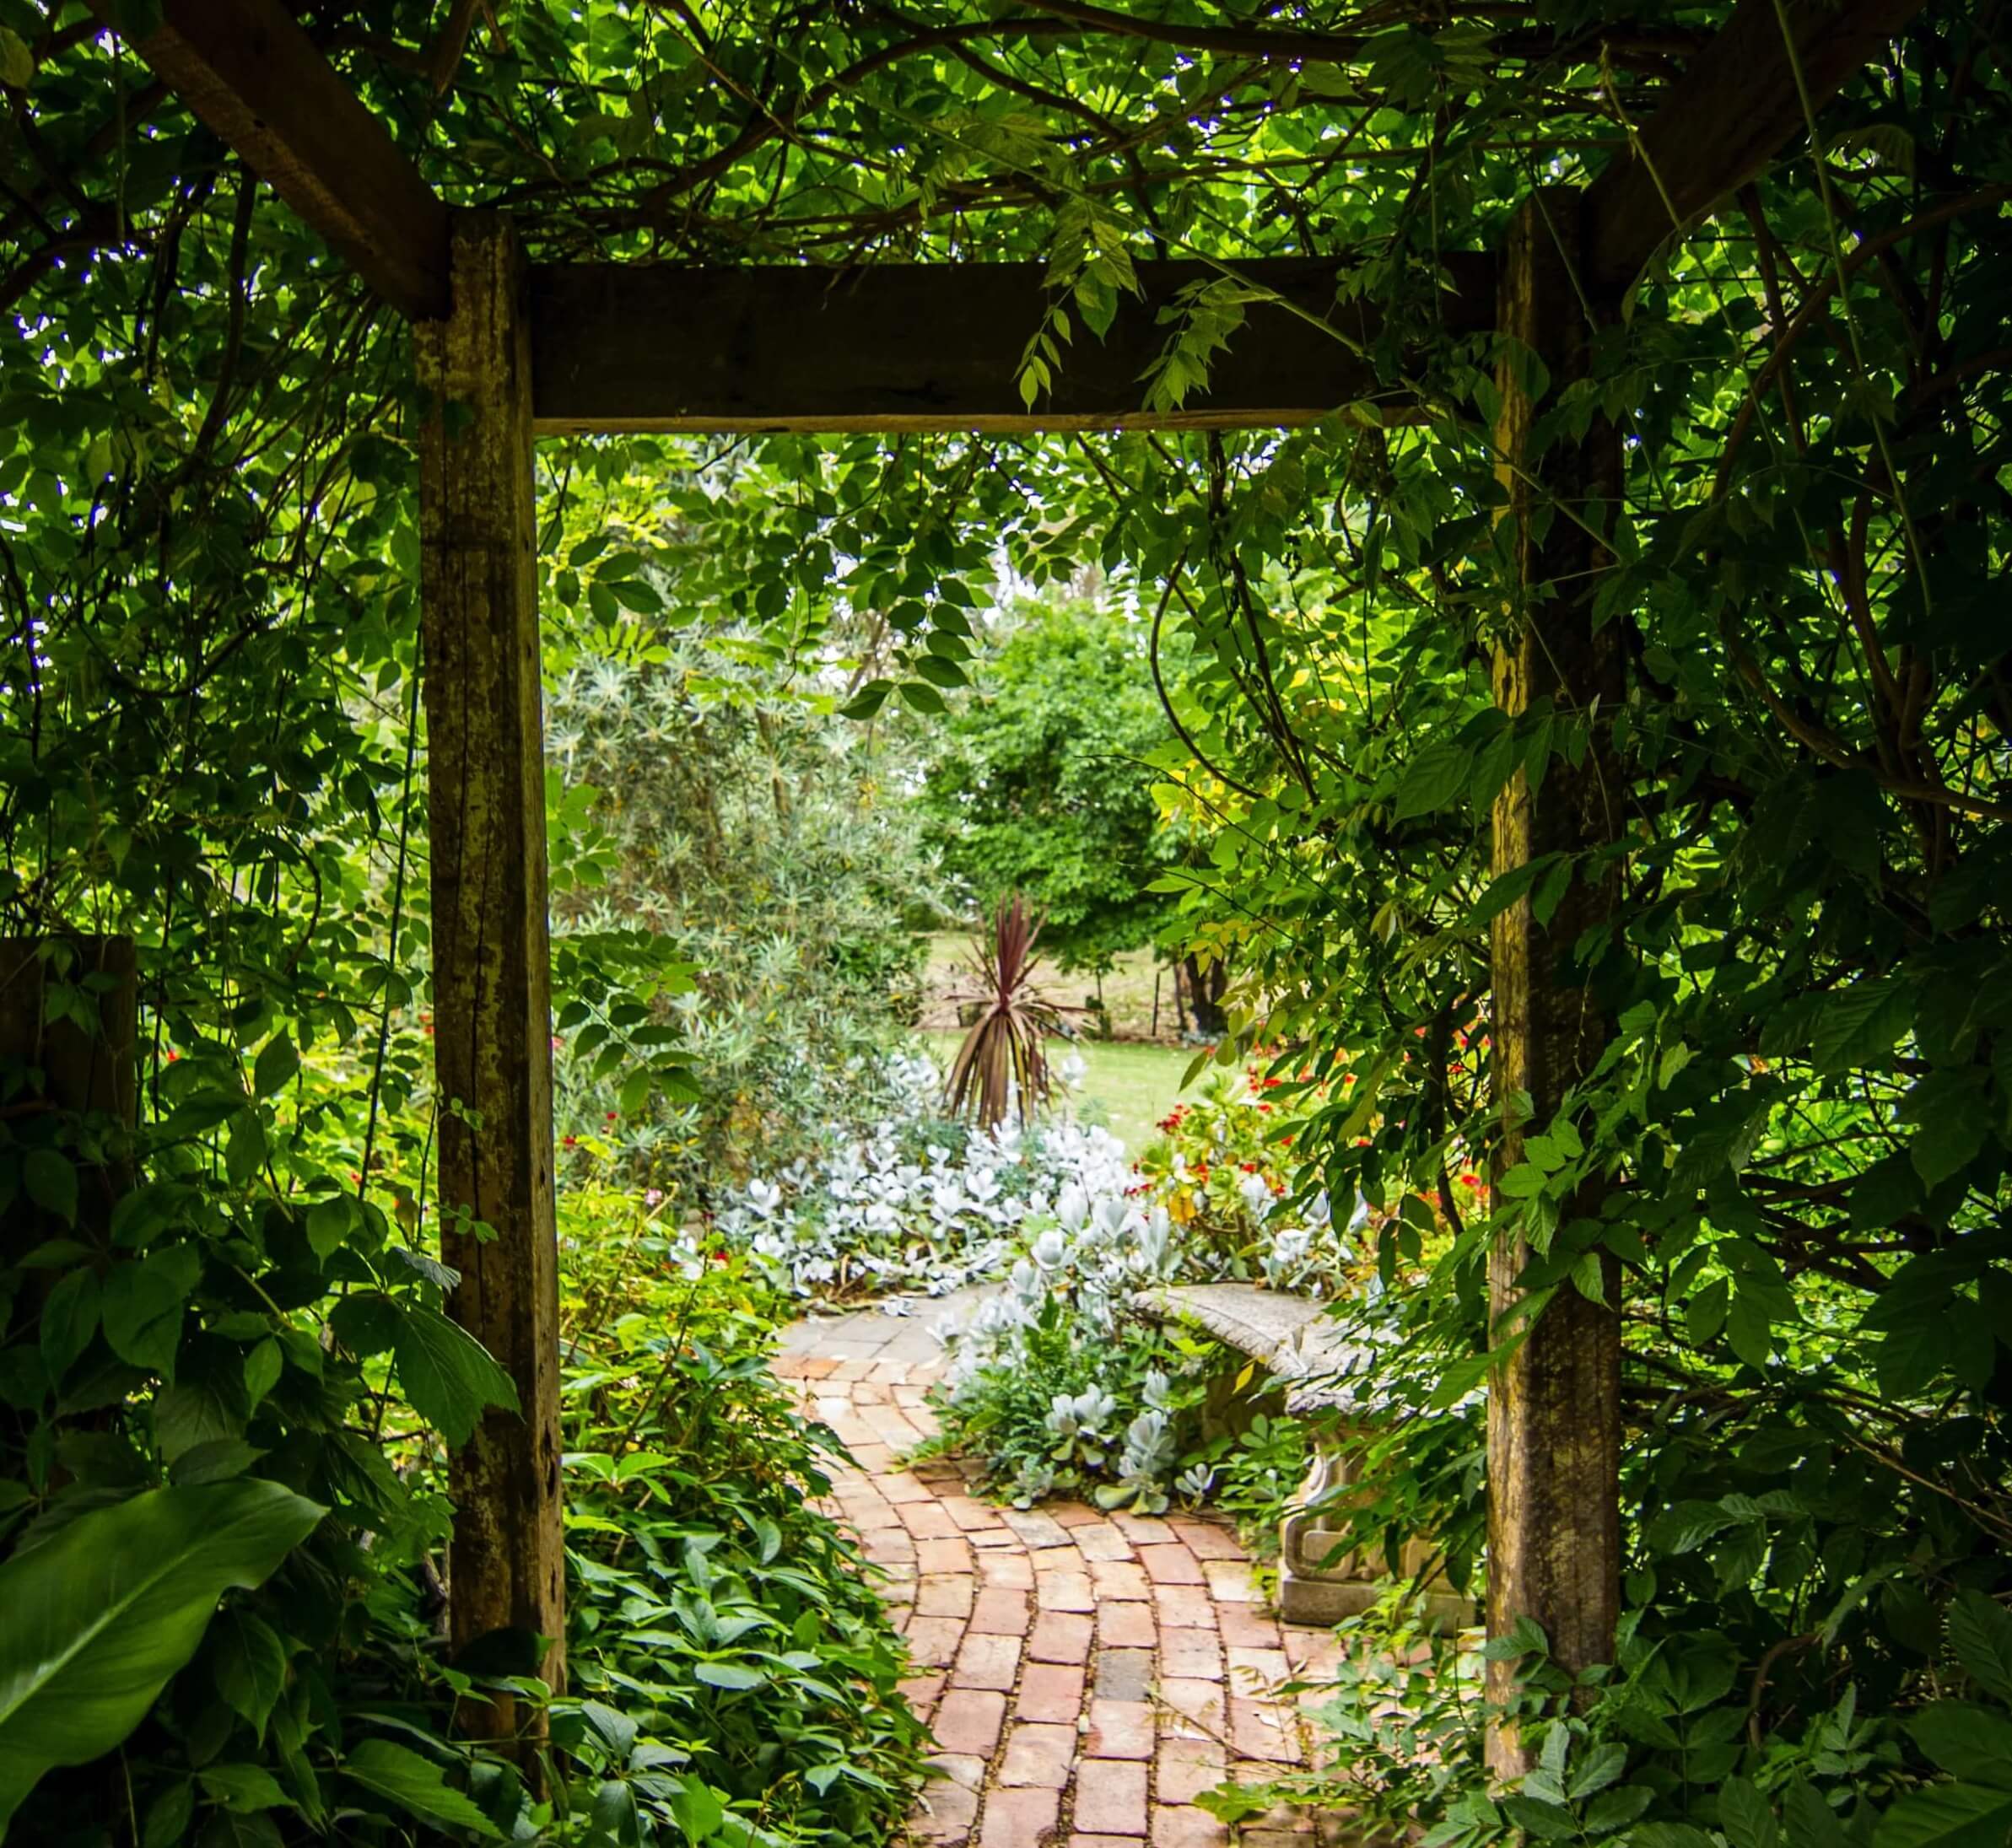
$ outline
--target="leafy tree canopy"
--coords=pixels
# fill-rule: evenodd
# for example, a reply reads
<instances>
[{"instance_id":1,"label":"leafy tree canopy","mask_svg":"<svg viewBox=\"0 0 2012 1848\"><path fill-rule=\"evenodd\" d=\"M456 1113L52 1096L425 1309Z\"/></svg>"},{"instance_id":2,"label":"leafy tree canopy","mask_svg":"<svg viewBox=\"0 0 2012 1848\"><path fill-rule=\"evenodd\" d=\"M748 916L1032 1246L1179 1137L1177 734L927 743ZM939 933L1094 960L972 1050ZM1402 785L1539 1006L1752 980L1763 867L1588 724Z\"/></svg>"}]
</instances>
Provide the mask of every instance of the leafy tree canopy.
<instances>
[{"instance_id":1,"label":"leafy tree canopy","mask_svg":"<svg viewBox=\"0 0 2012 1848\"><path fill-rule=\"evenodd\" d=\"M983 697L966 703L945 723L929 762L926 794L933 844L968 898L981 906L1015 889L1025 892L1045 920L1041 943L1069 968L1108 969L1114 955L1148 942L1168 902L1146 890L1177 851L1153 799L1145 758L1169 735L1152 687L1143 634L1118 611L1067 601L1017 612L1009 636L977 669Z\"/></svg>"},{"instance_id":2,"label":"leafy tree canopy","mask_svg":"<svg viewBox=\"0 0 2012 1848\"><path fill-rule=\"evenodd\" d=\"M1173 691L1185 741L1163 747L1206 863L1184 870L1192 937L1249 974L1242 1026L1334 1086L1300 1149L1338 1200L1357 1188L1395 1210L1386 1257L1446 1414L1399 1433L1364 1492L1394 1528L1431 1530L1469 1564L1485 1530L1481 1435L1459 1401L1486 1377L1486 1253L1498 1233L1526 1240L1533 1294L1606 1294L1625 1317L1628 1684L1681 1687L1627 1736L1656 1824L1694 1848L1734 1769L1832 1797L1790 1839L1839 1840L1926 1759L1897 1730L1858 1732L1985 1659L1977 1599L2003 1599L2011 1540L2006 1165L2012 1161L2012 760L2003 591L2012 537L2004 304L2012 271L2012 111L2000 19L1992 9L1937 0L1737 201L1672 238L1624 306L1594 330L1588 377L1549 398L1538 451L1608 418L1625 436L1619 499L1601 510L1601 633L1625 657L1625 697L1598 711L1541 707L1514 722L1496 712L1486 663L1528 590L1490 434L1508 370L1546 383L1513 344L1443 336L1430 312L1441 255L1487 245L1538 181L1572 184L1626 157L1723 7L1344 5L1229 17L1038 1L901 9L526 3L483 18L464 46L412 0L316 13L315 30L430 177L456 202L502 204L542 255L800 261L1020 256L1049 261L1052 310L1028 332L1027 389L1095 338L1132 266L1153 251L1203 253L1226 269L1170 321L1149 391L1172 404L1248 329L1237 262L1297 251L1333 261L1338 290L1385 311L1378 388L1315 428L1205 436L549 444L543 557L554 634L618 658L661 591L623 537L674 515L704 533L676 609L779 666L830 644L812 697L882 726L941 708L970 652L999 550L1038 585L1089 562L1167 621L1194 665ZM71 1497L280 1457L332 1517L267 1610L310 1664L338 1653L346 1583L367 1556L404 1571L437 1539L443 1509L391 1475L375 1443L389 1418L457 1429L496 1388L475 1355L390 1393L386 1360L436 1349L440 1285L397 1205L424 1195L426 917L407 337L301 228L76 5L0 0L0 919L21 930L128 929L138 937L148 1032L141 1150L159 1184L116 1236L77 1237L76 1126L26 1114L0 1142L0 1212L31 1209L42 1268L12 1261L0 1519L61 1520ZM1481 1186L1498 1133L1485 1013L1490 919L1513 902L1546 917L1578 884L1610 882L1615 920L1569 948L1610 1049L1556 1122L1534 1125L1497 1201ZM1497 876L1486 844L1492 800L1594 754L1616 824L1610 845ZM650 940L561 941L561 997L648 1016L673 959ZM294 1704L281 1749L330 1761L334 1701ZM557 810L561 865L601 851L591 817Z\"/></svg>"}]
</instances>

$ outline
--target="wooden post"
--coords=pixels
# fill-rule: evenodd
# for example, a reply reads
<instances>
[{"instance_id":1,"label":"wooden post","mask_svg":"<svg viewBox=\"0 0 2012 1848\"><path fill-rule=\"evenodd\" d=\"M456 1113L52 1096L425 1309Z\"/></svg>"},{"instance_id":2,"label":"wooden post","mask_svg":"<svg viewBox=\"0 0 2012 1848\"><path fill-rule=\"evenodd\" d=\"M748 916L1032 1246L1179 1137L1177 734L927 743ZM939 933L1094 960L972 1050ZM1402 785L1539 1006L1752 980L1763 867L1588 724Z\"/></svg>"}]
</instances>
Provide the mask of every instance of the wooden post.
<instances>
[{"instance_id":1,"label":"wooden post","mask_svg":"<svg viewBox=\"0 0 2012 1848\"><path fill-rule=\"evenodd\" d=\"M1587 528L1605 532L1618 504L1621 471L1618 432L1599 418L1582 440L1562 434L1540 447L1534 427L1565 385L1583 374L1591 332L1588 304L1573 279L1580 241L1580 194L1551 188L1527 201L1510 227L1502 272L1499 329L1538 354L1550 374L1547 391L1534 399L1513 353L1498 368L1497 474L1507 492L1515 561L1515 598L1492 664L1496 702L1512 718L1548 697L1563 719L1594 715L1593 743L1577 767L1553 756L1535 789L1520 768L1494 803L1492 867L1497 876L1543 854L1595 852L1618 836L1620 792L1608 733L1623 687L1618 634L1592 622L1594 591L1607 554ZM1499 1636L1526 1616L1543 1627L1556 1660L1571 1671L1611 1660L1619 1604L1619 1333L1615 1264L1605 1258L1605 1305L1564 1285L1491 1384L1488 1404L1489 1634ZM1547 1126L1568 1088L1593 1066L1609 1033L1572 957L1581 935L1612 915L1620 882L1611 862L1584 860L1547 924L1537 924L1528 897L1498 914L1492 929L1494 1071L1505 1127L1497 1172L1520 1161L1523 1132L1511 1103L1527 1094L1531 1133ZM1491 1317L1497 1323L1516 1306L1529 1249L1521 1241L1502 1238L1490 1257ZM1502 1727L1490 1740L1490 1764L1500 1775L1528 1769L1512 1729ZM1597 1212L1599 1193L1590 1187L1570 1204L1567 1219ZM1508 1693L1510 1665L1491 1664L1490 1694Z\"/></svg>"},{"instance_id":2,"label":"wooden post","mask_svg":"<svg viewBox=\"0 0 2012 1848\"><path fill-rule=\"evenodd\" d=\"M136 1119L138 1074L138 992L135 944L132 937L80 935L72 937L0 937L0 1065L40 1074L35 1095L7 1101L16 1108L108 1114L129 1128ZM78 1226L100 1233L109 1226L112 1207L133 1183L130 1163L122 1151L105 1165L85 1167L79 1174ZM47 1018L48 989L56 983L83 988L88 981L95 990L99 1031L88 1032L73 1017ZM12 1210L0 1245L0 1262L63 1230L23 1204Z\"/></svg>"},{"instance_id":3,"label":"wooden post","mask_svg":"<svg viewBox=\"0 0 2012 1848\"><path fill-rule=\"evenodd\" d=\"M452 234L450 316L416 329L423 384L432 396L421 445L423 684L428 732L439 1208L443 1257L462 1277L448 1307L515 1381L522 1414L492 1410L450 1465L456 1517L450 1560L450 1636L457 1657L479 1639L530 1632L551 1639L541 1673L555 1690L563 1686L564 1619L546 848L529 343L523 263L512 224L499 213L457 213ZM504 1701L489 1718L505 1733L526 1723Z\"/></svg>"}]
</instances>

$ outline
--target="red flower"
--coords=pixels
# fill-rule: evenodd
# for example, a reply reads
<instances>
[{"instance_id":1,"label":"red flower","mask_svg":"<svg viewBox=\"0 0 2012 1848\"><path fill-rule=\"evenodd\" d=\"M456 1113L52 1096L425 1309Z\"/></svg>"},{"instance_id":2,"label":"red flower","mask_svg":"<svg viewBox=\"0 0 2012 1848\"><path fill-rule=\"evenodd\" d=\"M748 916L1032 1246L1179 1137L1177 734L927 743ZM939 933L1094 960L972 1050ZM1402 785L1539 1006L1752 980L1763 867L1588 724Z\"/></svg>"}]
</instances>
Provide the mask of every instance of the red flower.
<instances>
[{"instance_id":1,"label":"red flower","mask_svg":"<svg viewBox=\"0 0 2012 1848\"><path fill-rule=\"evenodd\" d=\"M613 1122L618 1120L618 1113L611 1110L606 1113L606 1121Z\"/></svg>"},{"instance_id":2,"label":"red flower","mask_svg":"<svg viewBox=\"0 0 2012 1848\"><path fill-rule=\"evenodd\" d=\"M577 1146L578 1140L574 1135L569 1134L563 1138L563 1145L567 1148L573 1148Z\"/></svg>"}]
</instances>

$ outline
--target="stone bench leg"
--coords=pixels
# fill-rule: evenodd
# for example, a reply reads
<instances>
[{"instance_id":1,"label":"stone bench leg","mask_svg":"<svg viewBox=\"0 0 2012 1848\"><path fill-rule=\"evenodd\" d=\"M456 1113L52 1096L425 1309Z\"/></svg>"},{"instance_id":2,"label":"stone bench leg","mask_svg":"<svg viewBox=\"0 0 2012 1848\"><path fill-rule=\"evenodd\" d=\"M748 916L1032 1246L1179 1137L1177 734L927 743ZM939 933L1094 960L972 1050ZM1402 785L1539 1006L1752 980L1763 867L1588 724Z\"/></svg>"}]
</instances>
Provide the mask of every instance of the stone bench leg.
<instances>
[{"instance_id":1,"label":"stone bench leg","mask_svg":"<svg viewBox=\"0 0 2012 1848\"><path fill-rule=\"evenodd\" d=\"M1330 1511L1319 1504L1353 1479L1337 1446L1318 1447L1308 1478L1281 1522L1278 1603L1281 1620L1293 1624L1325 1627L1370 1609L1391 1588L1381 1558L1357 1549L1341 1551L1346 1536L1327 1525ZM1427 1587L1427 1620L1434 1630L1465 1628L1478 1621L1473 1600L1454 1592L1437 1574ZM1406 1574L1414 1576L1429 1563L1429 1549L1415 1539L1405 1546L1402 1562Z\"/></svg>"}]
</instances>

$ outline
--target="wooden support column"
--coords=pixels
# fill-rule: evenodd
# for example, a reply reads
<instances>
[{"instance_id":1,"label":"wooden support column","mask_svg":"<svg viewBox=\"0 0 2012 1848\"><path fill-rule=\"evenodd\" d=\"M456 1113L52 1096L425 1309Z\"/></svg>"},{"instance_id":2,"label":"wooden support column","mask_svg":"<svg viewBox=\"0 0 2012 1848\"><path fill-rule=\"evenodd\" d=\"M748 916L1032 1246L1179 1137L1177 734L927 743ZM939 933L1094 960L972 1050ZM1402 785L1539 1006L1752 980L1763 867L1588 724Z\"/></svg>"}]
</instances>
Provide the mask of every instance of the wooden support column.
<instances>
[{"instance_id":1,"label":"wooden support column","mask_svg":"<svg viewBox=\"0 0 2012 1848\"><path fill-rule=\"evenodd\" d=\"M1536 789L1520 768L1494 804L1492 866L1497 876L1546 854L1584 854L1616 839L1621 819L1608 730L1624 686L1617 633L1594 628L1590 609L1605 552L1592 534L1605 531L1621 490L1619 434L1599 418L1584 439L1540 441L1537 423L1566 385L1583 374L1590 334L1587 304L1573 278L1581 243L1581 194L1551 188L1527 201L1510 228L1502 276L1499 328L1540 357L1550 376L1545 396L1534 400L1513 354L1498 369L1497 473L1508 495L1502 518L1513 522L1514 591L1492 665L1496 702L1512 718L1548 697L1563 718L1596 711L1593 745L1577 767L1552 757ZM1564 1285L1491 1383L1488 1405L1489 1634L1499 1636L1526 1616L1542 1626L1557 1662L1572 1670L1611 1661L1619 1602L1619 1326L1611 1259L1603 1306ZM1498 915L1492 927L1494 1073L1506 1126L1497 1172L1520 1161L1524 1128L1511 1104L1526 1093L1532 1134L1548 1125L1569 1087L1594 1065L1610 1032L1572 961L1575 943L1614 912L1619 879L1610 863L1584 860L1549 923L1540 925L1527 897ZM1530 1252L1520 1240L1501 1238L1490 1259L1491 1312L1501 1339ZM1502 1728L1490 1740L1491 1766L1505 1776L1527 1769L1512 1731ZM1572 1201L1567 1219L1597 1212L1597 1188ZM1508 1664L1491 1664L1491 1694L1508 1693Z\"/></svg>"},{"instance_id":2,"label":"wooden support column","mask_svg":"<svg viewBox=\"0 0 2012 1848\"><path fill-rule=\"evenodd\" d=\"M450 316L417 327L422 383L432 397L421 445L423 671L429 789L434 1044L438 1094L437 1207L444 1260L461 1274L448 1308L515 1381L522 1414L492 1409L450 1464L456 1517L449 1576L451 1640L456 1656L495 1632L532 1632L552 1640L541 1673L556 1689L564 1683L564 1584L546 850L529 339L523 262L512 224L500 214L467 213L453 221ZM499 1731L522 1721L500 1702Z\"/></svg>"},{"instance_id":3,"label":"wooden support column","mask_svg":"<svg viewBox=\"0 0 2012 1848\"><path fill-rule=\"evenodd\" d=\"M39 1074L34 1093L6 1100L24 1114L46 1110L109 1116L129 1129L136 1120L138 1073L137 956L133 938L80 934L73 937L0 937L0 1076L16 1069ZM79 1172L77 1227L95 1236L106 1231L116 1202L133 1185L129 1151L119 1150L103 1165L87 1166ZM11 1209L0 1235L0 1264L46 1238L65 1235L70 1229L23 1203ZM64 984L93 993L100 1030L89 1033L70 1015L49 1018L50 989ZM36 1285L53 1280L42 1272Z\"/></svg>"}]
</instances>

